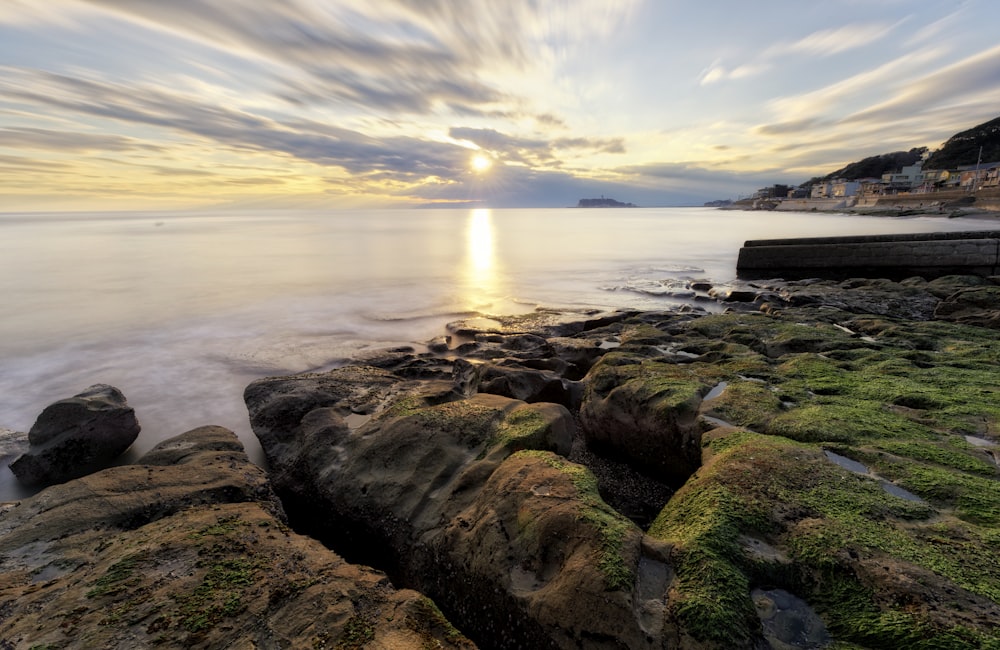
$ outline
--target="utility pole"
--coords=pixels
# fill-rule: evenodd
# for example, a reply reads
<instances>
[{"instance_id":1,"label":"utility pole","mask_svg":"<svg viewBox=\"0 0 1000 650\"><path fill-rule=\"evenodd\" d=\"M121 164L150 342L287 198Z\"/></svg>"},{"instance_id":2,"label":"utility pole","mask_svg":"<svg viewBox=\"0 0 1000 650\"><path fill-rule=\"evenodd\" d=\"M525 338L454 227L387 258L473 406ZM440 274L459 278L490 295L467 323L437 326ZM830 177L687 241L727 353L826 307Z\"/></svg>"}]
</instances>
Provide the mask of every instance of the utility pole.
<instances>
[{"instance_id":1,"label":"utility pole","mask_svg":"<svg viewBox=\"0 0 1000 650\"><path fill-rule=\"evenodd\" d=\"M976 192L979 181L980 172L980 168L982 156L983 146L980 146L979 151L975 173L975 176L973 181L972 186L971 192Z\"/></svg>"}]
</instances>

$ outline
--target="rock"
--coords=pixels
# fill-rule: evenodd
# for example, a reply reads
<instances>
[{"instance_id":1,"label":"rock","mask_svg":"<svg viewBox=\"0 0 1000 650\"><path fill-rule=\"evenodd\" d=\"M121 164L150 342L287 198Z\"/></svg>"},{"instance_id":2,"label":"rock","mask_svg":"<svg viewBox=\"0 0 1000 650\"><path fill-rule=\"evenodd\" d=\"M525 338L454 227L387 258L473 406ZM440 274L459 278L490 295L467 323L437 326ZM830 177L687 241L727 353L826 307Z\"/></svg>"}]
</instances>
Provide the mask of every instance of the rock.
<instances>
[{"instance_id":1,"label":"rock","mask_svg":"<svg viewBox=\"0 0 1000 650\"><path fill-rule=\"evenodd\" d=\"M713 288L709 290L709 296L725 302L744 302L742 303L752 302L757 299L758 294L757 290L749 289L719 288Z\"/></svg>"},{"instance_id":2,"label":"rock","mask_svg":"<svg viewBox=\"0 0 1000 650\"><path fill-rule=\"evenodd\" d=\"M1000 286L991 285L962 289L950 295L937 306L933 314L936 319L994 329L1000 329Z\"/></svg>"},{"instance_id":3,"label":"rock","mask_svg":"<svg viewBox=\"0 0 1000 650\"><path fill-rule=\"evenodd\" d=\"M877 647L929 646L987 648L1000 643L994 624L1000 617L1000 577L994 549L1000 516L1000 474L993 454L998 428L994 384L1000 345L992 330L929 319L940 301L924 282L859 279L754 287L776 303L772 313L634 314L595 326L540 318L536 330L526 321L499 319L466 350L472 357L450 362L449 372L412 379L403 372L413 361L383 369L343 368L331 374L267 380L248 388L247 403L291 518L354 560L384 567L399 585L424 589L483 647L723 649L822 645ZM554 404L522 402L482 392L484 377L513 392L512 377L531 372L538 378L559 378L565 387L585 386L584 400L571 399L568 410ZM935 282L934 292L969 291L961 304L987 306L971 293L987 286L955 278ZM865 466L858 475L830 461L839 456ZM583 428L564 458L574 414ZM651 526L645 536L624 516ZM419 359L428 369L443 360Z\"/></svg>"},{"instance_id":4,"label":"rock","mask_svg":"<svg viewBox=\"0 0 1000 650\"><path fill-rule=\"evenodd\" d=\"M250 464L235 435L218 427L203 427L160 444L134 465L115 467L42 491L0 517L0 636L4 647L115 648L362 647L417 649L429 647L466 648L474 647L443 618L432 602L413 591L394 589L382 573L349 564L317 542L292 532L262 470Z\"/></svg>"},{"instance_id":5,"label":"rock","mask_svg":"<svg viewBox=\"0 0 1000 650\"><path fill-rule=\"evenodd\" d=\"M572 395L559 376L551 372L527 368L518 364L500 365L487 363L479 369L479 391L508 397L528 402L550 402L560 404L573 408Z\"/></svg>"},{"instance_id":6,"label":"rock","mask_svg":"<svg viewBox=\"0 0 1000 650\"><path fill-rule=\"evenodd\" d=\"M285 379L256 381L246 393L252 423L272 466L283 467L277 487L292 517L311 522L315 533L356 561L383 565L396 582L426 592L484 648L662 648L675 635L664 602L672 574L665 562L667 551L602 501L593 474L565 458L571 447L573 421L565 407L548 403L532 404L484 393L432 404L420 397L426 388L403 380L385 394L386 401L365 424L350 432L338 414L345 406L336 401L280 423L271 410L299 414L286 403ZM335 387L339 375L352 384L351 370L338 368L322 378L331 396L351 394L351 389Z\"/></svg>"},{"instance_id":7,"label":"rock","mask_svg":"<svg viewBox=\"0 0 1000 650\"><path fill-rule=\"evenodd\" d=\"M78 477L106 465L127 450L138 436L140 427L132 408L128 406L124 395L115 387L97 383L74 397L55 402L44 409L28 433L30 449L9 466L21 484L29 486L47 485Z\"/></svg>"},{"instance_id":8,"label":"rock","mask_svg":"<svg viewBox=\"0 0 1000 650\"><path fill-rule=\"evenodd\" d=\"M648 580L648 594L637 589L640 563L662 563L666 553L659 547L643 550L643 535L637 527L602 502L587 470L552 453L520 452L501 463L481 487L475 499L453 517L445 527L425 536L429 549L417 557L431 593L450 593L456 619L463 620L483 638L503 639L483 647L522 648L662 648L666 618L664 603L670 573L665 569L659 581ZM452 572L440 570L445 567L457 567Z\"/></svg>"},{"instance_id":9,"label":"rock","mask_svg":"<svg viewBox=\"0 0 1000 650\"><path fill-rule=\"evenodd\" d=\"M665 362L665 355L654 348L644 348L641 343L636 347L627 344L605 355L584 379L585 391L580 412L580 421L588 446L649 472L660 480L674 486L682 485L700 464L700 426L698 412L702 396L715 384L699 375L698 370L686 364Z\"/></svg>"}]
</instances>

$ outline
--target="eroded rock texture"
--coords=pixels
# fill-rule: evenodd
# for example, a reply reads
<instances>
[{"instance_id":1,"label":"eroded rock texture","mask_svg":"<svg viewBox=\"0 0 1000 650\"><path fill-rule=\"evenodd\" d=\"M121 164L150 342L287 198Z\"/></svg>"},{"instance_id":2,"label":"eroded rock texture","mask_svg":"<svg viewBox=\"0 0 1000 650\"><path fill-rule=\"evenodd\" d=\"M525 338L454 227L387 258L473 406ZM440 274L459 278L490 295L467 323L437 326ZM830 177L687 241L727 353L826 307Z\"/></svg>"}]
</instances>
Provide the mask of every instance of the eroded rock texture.
<instances>
[{"instance_id":1,"label":"eroded rock texture","mask_svg":"<svg viewBox=\"0 0 1000 650\"><path fill-rule=\"evenodd\" d=\"M275 472L276 486L294 520L352 556L385 568L396 582L426 592L484 648L689 648L842 647L989 648L999 643L1000 573L994 559L1000 516L996 371L1000 349L992 330L942 319L991 324L952 315L989 306L980 279L956 277L935 280L766 283L745 287L732 311L718 314L672 313L561 316L550 313L453 325L451 338L435 341L429 353L397 352L323 374L261 380L248 387L246 397L252 423ZM623 506L643 528L607 505ZM645 518L643 500L656 516Z\"/></svg>"},{"instance_id":2,"label":"eroded rock texture","mask_svg":"<svg viewBox=\"0 0 1000 650\"><path fill-rule=\"evenodd\" d=\"M234 433L217 427L206 427L183 434L152 449L138 464L112 468L44 490L0 515L0 648L266 648L379 647L383 648L474 647L441 616L432 601L412 591L394 589L384 574L348 563L315 541L290 531L264 472L249 462Z\"/></svg>"}]
</instances>

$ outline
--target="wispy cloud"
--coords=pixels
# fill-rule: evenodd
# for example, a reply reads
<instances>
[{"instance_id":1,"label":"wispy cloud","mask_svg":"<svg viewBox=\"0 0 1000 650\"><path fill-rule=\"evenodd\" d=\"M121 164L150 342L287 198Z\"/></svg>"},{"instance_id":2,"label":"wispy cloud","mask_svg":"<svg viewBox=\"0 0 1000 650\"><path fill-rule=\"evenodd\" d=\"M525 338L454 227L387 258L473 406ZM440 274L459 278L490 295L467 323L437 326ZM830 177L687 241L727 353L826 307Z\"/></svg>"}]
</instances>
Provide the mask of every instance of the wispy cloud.
<instances>
[{"instance_id":1,"label":"wispy cloud","mask_svg":"<svg viewBox=\"0 0 1000 650\"><path fill-rule=\"evenodd\" d=\"M64 152L133 151L137 150L162 151L163 147L132 138L118 135L63 131L26 127L16 127L12 128L0 128L0 147L15 149L28 149Z\"/></svg>"},{"instance_id":2,"label":"wispy cloud","mask_svg":"<svg viewBox=\"0 0 1000 650\"><path fill-rule=\"evenodd\" d=\"M863 24L859 23L815 31L797 40L791 41L781 41L769 46L749 60L729 68L718 60L703 72L699 80L701 85L707 85L725 80L737 80L758 76L772 70L776 63L787 57L806 56L820 58L827 57L871 45L886 38L896 26L879 23Z\"/></svg>"},{"instance_id":3,"label":"wispy cloud","mask_svg":"<svg viewBox=\"0 0 1000 650\"><path fill-rule=\"evenodd\" d=\"M592 152L615 153L625 153L624 139L618 138L607 139L582 137L549 139L543 138L527 138L511 136L492 129L456 127L449 130L449 136L460 141L467 141L504 159L515 162L537 164L555 160L557 150L582 150Z\"/></svg>"},{"instance_id":4,"label":"wispy cloud","mask_svg":"<svg viewBox=\"0 0 1000 650\"><path fill-rule=\"evenodd\" d=\"M777 45L765 51L765 57L772 57L798 53L821 57L825 57L872 44L883 39L893 30L894 26L882 24L851 24L814 32L797 41Z\"/></svg>"},{"instance_id":5,"label":"wispy cloud","mask_svg":"<svg viewBox=\"0 0 1000 650\"><path fill-rule=\"evenodd\" d=\"M1000 106L1000 45L920 77L895 89L890 98L873 106L850 115L844 121L848 123L878 121L888 121L950 104L964 103L980 99L993 101L996 106Z\"/></svg>"}]
</instances>

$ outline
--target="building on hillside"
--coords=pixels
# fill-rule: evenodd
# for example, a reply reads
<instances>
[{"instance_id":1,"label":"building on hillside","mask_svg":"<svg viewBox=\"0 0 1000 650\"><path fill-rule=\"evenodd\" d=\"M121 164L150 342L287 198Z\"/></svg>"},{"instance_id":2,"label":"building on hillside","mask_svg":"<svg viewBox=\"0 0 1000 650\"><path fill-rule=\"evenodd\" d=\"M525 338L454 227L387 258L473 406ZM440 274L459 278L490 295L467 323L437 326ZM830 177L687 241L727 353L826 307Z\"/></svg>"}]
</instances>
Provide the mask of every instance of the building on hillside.
<instances>
[{"instance_id":1,"label":"building on hillside","mask_svg":"<svg viewBox=\"0 0 1000 650\"><path fill-rule=\"evenodd\" d=\"M859 195L863 197L870 196L875 196L884 194L886 189L886 185L880 178L867 178L859 180Z\"/></svg>"},{"instance_id":2,"label":"building on hillside","mask_svg":"<svg viewBox=\"0 0 1000 650\"><path fill-rule=\"evenodd\" d=\"M923 182L915 189L919 192L933 192L946 187L952 174L949 170L923 170Z\"/></svg>"},{"instance_id":3,"label":"building on hillside","mask_svg":"<svg viewBox=\"0 0 1000 650\"><path fill-rule=\"evenodd\" d=\"M976 165L960 166L958 170L955 174L959 177L959 186L964 189L971 191L982 187L993 186L996 184L997 170L1000 169L1000 162L993 162L989 163L983 163ZM994 183L990 186L986 183Z\"/></svg>"},{"instance_id":4,"label":"building on hillside","mask_svg":"<svg viewBox=\"0 0 1000 650\"><path fill-rule=\"evenodd\" d=\"M789 192L792 188L790 186L783 184L776 184L772 186L758 189L751 198L758 199L764 199L769 200L776 199L780 200L788 197Z\"/></svg>"},{"instance_id":5,"label":"building on hillside","mask_svg":"<svg viewBox=\"0 0 1000 650\"><path fill-rule=\"evenodd\" d=\"M860 181L835 180L831 185L831 196L835 198L841 198L854 196L858 195L861 185Z\"/></svg>"},{"instance_id":6,"label":"building on hillside","mask_svg":"<svg viewBox=\"0 0 1000 650\"><path fill-rule=\"evenodd\" d=\"M1000 187L1000 163L997 163L986 172L981 179L981 187Z\"/></svg>"},{"instance_id":7,"label":"building on hillside","mask_svg":"<svg viewBox=\"0 0 1000 650\"><path fill-rule=\"evenodd\" d=\"M920 185L923 181L923 172L920 163L908 166L904 166L898 173L887 173L882 175L882 181L886 186L886 192L890 193L905 192Z\"/></svg>"},{"instance_id":8,"label":"building on hillside","mask_svg":"<svg viewBox=\"0 0 1000 650\"><path fill-rule=\"evenodd\" d=\"M821 199L830 198L832 195L832 183L828 182L820 182L812 185L810 194L810 198L817 199Z\"/></svg>"}]
</instances>

